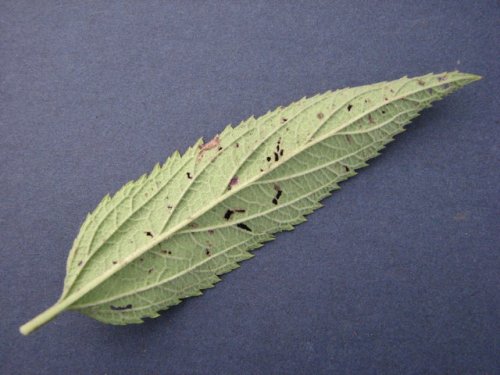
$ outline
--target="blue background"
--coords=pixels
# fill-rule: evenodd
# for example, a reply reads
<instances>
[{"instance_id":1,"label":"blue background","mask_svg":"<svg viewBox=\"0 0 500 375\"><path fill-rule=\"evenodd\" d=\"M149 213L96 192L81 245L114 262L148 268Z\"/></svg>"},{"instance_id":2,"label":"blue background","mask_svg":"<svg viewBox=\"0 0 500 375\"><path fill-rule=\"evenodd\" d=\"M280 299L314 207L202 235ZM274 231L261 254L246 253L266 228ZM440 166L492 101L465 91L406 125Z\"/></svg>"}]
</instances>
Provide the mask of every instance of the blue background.
<instances>
[{"instance_id":1,"label":"blue background","mask_svg":"<svg viewBox=\"0 0 500 375\"><path fill-rule=\"evenodd\" d=\"M499 242L499 39L500 4L496 1L215 1L207 3L200 1L3 1L0 6L0 185L0 246L1 268L0 373L5 374L281 374L499 374ZM429 109L358 176L348 181L306 223L278 237L202 297L190 299L142 325L116 327L104 325L75 313L65 313L30 337L21 337L17 327L56 301L61 291L67 254L85 216L105 194L149 170L177 149L183 150L201 136L209 139L226 125L325 90L454 69L484 75L484 79L465 88Z\"/></svg>"}]
</instances>

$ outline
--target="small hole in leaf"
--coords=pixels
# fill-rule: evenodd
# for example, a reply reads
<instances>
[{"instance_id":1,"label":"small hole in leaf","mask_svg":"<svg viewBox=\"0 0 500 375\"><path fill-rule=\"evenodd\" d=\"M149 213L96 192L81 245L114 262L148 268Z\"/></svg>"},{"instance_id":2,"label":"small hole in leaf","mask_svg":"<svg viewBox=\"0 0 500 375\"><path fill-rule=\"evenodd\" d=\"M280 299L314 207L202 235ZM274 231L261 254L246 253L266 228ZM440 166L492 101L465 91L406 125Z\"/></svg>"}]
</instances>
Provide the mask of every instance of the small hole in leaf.
<instances>
[{"instance_id":1,"label":"small hole in leaf","mask_svg":"<svg viewBox=\"0 0 500 375\"><path fill-rule=\"evenodd\" d=\"M242 223L238 223L236 226L241 229L251 232L252 232L251 228L246 225L247 224Z\"/></svg>"},{"instance_id":2,"label":"small hole in leaf","mask_svg":"<svg viewBox=\"0 0 500 375\"><path fill-rule=\"evenodd\" d=\"M351 111L351 110L353 107L352 103L351 105L350 103L347 107L347 110L350 111Z\"/></svg>"},{"instance_id":3,"label":"small hole in leaf","mask_svg":"<svg viewBox=\"0 0 500 375\"><path fill-rule=\"evenodd\" d=\"M233 214L234 212L234 211L229 209L225 212L224 217L224 219L229 220Z\"/></svg>"},{"instance_id":4,"label":"small hole in leaf","mask_svg":"<svg viewBox=\"0 0 500 375\"><path fill-rule=\"evenodd\" d=\"M129 304L125 306L115 306L111 305L110 308L112 310L116 311L127 310L132 308L132 304Z\"/></svg>"},{"instance_id":5,"label":"small hole in leaf","mask_svg":"<svg viewBox=\"0 0 500 375\"><path fill-rule=\"evenodd\" d=\"M271 161L271 157L268 156L266 159L268 162Z\"/></svg>"},{"instance_id":6,"label":"small hole in leaf","mask_svg":"<svg viewBox=\"0 0 500 375\"><path fill-rule=\"evenodd\" d=\"M188 179L192 179L192 176L190 172L187 172L186 174Z\"/></svg>"},{"instance_id":7,"label":"small hole in leaf","mask_svg":"<svg viewBox=\"0 0 500 375\"><path fill-rule=\"evenodd\" d=\"M152 238L154 237L153 233L151 231L147 231L145 232L146 236L148 236Z\"/></svg>"}]
</instances>

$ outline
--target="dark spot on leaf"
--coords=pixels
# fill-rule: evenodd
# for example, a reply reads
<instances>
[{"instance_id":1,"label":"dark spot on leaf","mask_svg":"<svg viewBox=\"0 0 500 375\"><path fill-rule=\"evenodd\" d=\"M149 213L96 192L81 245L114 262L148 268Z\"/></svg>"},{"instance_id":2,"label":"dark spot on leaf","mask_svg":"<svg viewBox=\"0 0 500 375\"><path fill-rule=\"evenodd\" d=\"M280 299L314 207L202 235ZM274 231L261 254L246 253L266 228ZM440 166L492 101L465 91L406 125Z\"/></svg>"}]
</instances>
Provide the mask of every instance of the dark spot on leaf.
<instances>
[{"instance_id":1,"label":"dark spot on leaf","mask_svg":"<svg viewBox=\"0 0 500 375\"><path fill-rule=\"evenodd\" d=\"M115 265L117 264L117 261L115 261L111 262Z\"/></svg>"},{"instance_id":2,"label":"dark spot on leaf","mask_svg":"<svg viewBox=\"0 0 500 375\"><path fill-rule=\"evenodd\" d=\"M276 205L278 204L278 200L279 200L282 194L282 191L279 185L278 184L274 184L274 190L276 191L276 195L275 196L272 200L272 203Z\"/></svg>"},{"instance_id":3,"label":"dark spot on leaf","mask_svg":"<svg viewBox=\"0 0 500 375\"><path fill-rule=\"evenodd\" d=\"M317 113L317 118L320 119L320 120L324 118L324 114L322 112L318 112L320 113Z\"/></svg>"},{"instance_id":4,"label":"dark spot on leaf","mask_svg":"<svg viewBox=\"0 0 500 375\"><path fill-rule=\"evenodd\" d=\"M225 212L224 217L224 219L229 220L233 214L234 212L234 211L229 209Z\"/></svg>"},{"instance_id":5,"label":"dark spot on leaf","mask_svg":"<svg viewBox=\"0 0 500 375\"><path fill-rule=\"evenodd\" d=\"M433 89L431 88L430 87L427 91L431 94L433 93Z\"/></svg>"},{"instance_id":6,"label":"dark spot on leaf","mask_svg":"<svg viewBox=\"0 0 500 375\"><path fill-rule=\"evenodd\" d=\"M244 213L247 211L244 209L234 209L234 212L240 213Z\"/></svg>"},{"instance_id":7,"label":"dark spot on leaf","mask_svg":"<svg viewBox=\"0 0 500 375\"><path fill-rule=\"evenodd\" d=\"M394 93L394 90L392 89L389 90L391 91L389 92Z\"/></svg>"},{"instance_id":8,"label":"dark spot on leaf","mask_svg":"<svg viewBox=\"0 0 500 375\"><path fill-rule=\"evenodd\" d=\"M148 274L151 274L153 272L154 268L152 268L148 270Z\"/></svg>"},{"instance_id":9,"label":"dark spot on leaf","mask_svg":"<svg viewBox=\"0 0 500 375\"><path fill-rule=\"evenodd\" d=\"M278 153L274 152L274 159L276 163L279 159L279 157Z\"/></svg>"},{"instance_id":10,"label":"dark spot on leaf","mask_svg":"<svg viewBox=\"0 0 500 375\"><path fill-rule=\"evenodd\" d=\"M388 98L386 97L383 99L386 101L388 101Z\"/></svg>"},{"instance_id":11,"label":"dark spot on leaf","mask_svg":"<svg viewBox=\"0 0 500 375\"><path fill-rule=\"evenodd\" d=\"M186 173L188 179L192 179L191 173L189 172Z\"/></svg>"},{"instance_id":12,"label":"dark spot on leaf","mask_svg":"<svg viewBox=\"0 0 500 375\"><path fill-rule=\"evenodd\" d=\"M161 253L166 254L167 252L167 250L163 249L162 248Z\"/></svg>"},{"instance_id":13,"label":"dark spot on leaf","mask_svg":"<svg viewBox=\"0 0 500 375\"><path fill-rule=\"evenodd\" d=\"M444 84L443 87L444 89L448 89L450 86L450 84L448 83Z\"/></svg>"},{"instance_id":14,"label":"dark spot on leaf","mask_svg":"<svg viewBox=\"0 0 500 375\"><path fill-rule=\"evenodd\" d=\"M168 205L167 207L168 209L172 209L174 207L172 205Z\"/></svg>"},{"instance_id":15,"label":"dark spot on leaf","mask_svg":"<svg viewBox=\"0 0 500 375\"><path fill-rule=\"evenodd\" d=\"M374 121L370 113L368 116L368 119L370 124L374 124Z\"/></svg>"},{"instance_id":16,"label":"dark spot on leaf","mask_svg":"<svg viewBox=\"0 0 500 375\"><path fill-rule=\"evenodd\" d=\"M281 148L279 155L282 156L283 156L284 152L283 148L282 150Z\"/></svg>"},{"instance_id":17,"label":"dark spot on leaf","mask_svg":"<svg viewBox=\"0 0 500 375\"><path fill-rule=\"evenodd\" d=\"M212 229L208 230L208 234L213 235L214 234L214 230L210 230Z\"/></svg>"},{"instance_id":18,"label":"dark spot on leaf","mask_svg":"<svg viewBox=\"0 0 500 375\"><path fill-rule=\"evenodd\" d=\"M142 261L145 259L141 258L138 260L142 262Z\"/></svg>"},{"instance_id":19,"label":"dark spot on leaf","mask_svg":"<svg viewBox=\"0 0 500 375\"><path fill-rule=\"evenodd\" d=\"M347 110L350 111L351 111L351 110L353 106L354 105L350 104L347 106Z\"/></svg>"},{"instance_id":20,"label":"dark spot on leaf","mask_svg":"<svg viewBox=\"0 0 500 375\"><path fill-rule=\"evenodd\" d=\"M422 80L420 79L416 82L421 86L425 86L425 82Z\"/></svg>"},{"instance_id":21,"label":"dark spot on leaf","mask_svg":"<svg viewBox=\"0 0 500 375\"><path fill-rule=\"evenodd\" d=\"M236 143L235 146L237 148L239 148L239 143Z\"/></svg>"},{"instance_id":22,"label":"dark spot on leaf","mask_svg":"<svg viewBox=\"0 0 500 375\"><path fill-rule=\"evenodd\" d=\"M447 76L445 75L443 76L438 77L438 81L441 81L439 82L444 81L447 79Z\"/></svg>"},{"instance_id":23,"label":"dark spot on leaf","mask_svg":"<svg viewBox=\"0 0 500 375\"><path fill-rule=\"evenodd\" d=\"M125 306L115 306L111 305L110 308L112 310L116 311L127 310L132 308L132 304L129 304Z\"/></svg>"},{"instance_id":24,"label":"dark spot on leaf","mask_svg":"<svg viewBox=\"0 0 500 375\"><path fill-rule=\"evenodd\" d=\"M251 232L253 231L245 224L243 223L238 223L236 226L241 229Z\"/></svg>"},{"instance_id":25,"label":"dark spot on leaf","mask_svg":"<svg viewBox=\"0 0 500 375\"><path fill-rule=\"evenodd\" d=\"M172 251L168 250L167 254L168 252L168 255L170 255L172 254Z\"/></svg>"},{"instance_id":26,"label":"dark spot on leaf","mask_svg":"<svg viewBox=\"0 0 500 375\"><path fill-rule=\"evenodd\" d=\"M351 169L347 166L344 166L346 172L349 172L350 170Z\"/></svg>"},{"instance_id":27,"label":"dark spot on leaf","mask_svg":"<svg viewBox=\"0 0 500 375\"><path fill-rule=\"evenodd\" d=\"M199 225L197 223L193 222L194 223L190 223L188 226L188 227L193 228L197 228Z\"/></svg>"},{"instance_id":28,"label":"dark spot on leaf","mask_svg":"<svg viewBox=\"0 0 500 375\"><path fill-rule=\"evenodd\" d=\"M381 113L384 114L387 112L384 110L382 110Z\"/></svg>"},{"instance_id":29,"label":"dark spot on leaf","mask_svg":"<svg viewBox=\"0 0 500 375\"><path fill-rule=\"evenodd\" d=\"M261 168L260 167L260 172L264 172L265 171Z\"/></svg>"},{"instance_id":30,"label":"dark spot on leaf","mask_svg":"<svg viewBox=\"0 0 500 375\"><path fill-rule=\"evenodd\" d=\"M271 157L268 156L266 159L268 162L271 161Z\"/></svg>"},{"instance_id":31,"label":"dark spot on leaf","mask_svg":"<svg viewBox=\"0 0 500 375\"><path fill-rule=\"evenodd\" d=\"M84 263L83 262L81 259L78 263L78 266L80 266Z\"/></svg>"},{"instance_id":32,"label":"dark spot on leaf","mask_svg":"<svg viewBox=\"0 0 500 375\"><path fill-rule=\"evenodd\" d=\"M208 256L212 255L211 254L209 249L207 249L209 248L205 249L205 254Z\"/></svg>"},{"instance_id":33,"label":"dark spot on leaf","mask_svg":"<svg viewBox=\"0 0 500 375\"><path fill-rule=\"evenodd\" d=\"M232 177L228 184L228 190L231 190L231 188L239 183L239 180L237 176L233 177Z\"/></svg>"},{"instance_id":34,"label":"dark spot on leaf","mask_svg":"<svg viewBox=\"0 0 500 375\"><path fill-rule=\"evenodd\" d=\"M146 236L148 236L152 238L154 237L153 233L151 231L147 231L145 232Z\"/></svg>"},{"instance_id":35,"label":"dark spot on leaf","mask_svg":"<svg viewBox=\"0 0 500 375\"><path fill-rule=\"evenodd\" d=\"M218 146L218 151L220 151L224 148L221 146L219 148Z\"/></svg>"},{"instance_id":36,"label":"dark spot on leaf","mask_svg":"<svg viewBox=\"0 0 500 375\"><path fill-rule=\"evenodd\" d=\"M281 117L281 122L283 125L286 121L287 122L288 119L283 117L282 119Z\"/></svg>"},{"instance_id":37,"label":"dark spot on leaf","mask_svg":"<svg viewBox=\"0 0 500 375\"><path fill-rule=\"evenodd\" d=\"M346 134L346 138L348 143L352 143L352 138L350 134Z\"/></svg>"}]
</instances>

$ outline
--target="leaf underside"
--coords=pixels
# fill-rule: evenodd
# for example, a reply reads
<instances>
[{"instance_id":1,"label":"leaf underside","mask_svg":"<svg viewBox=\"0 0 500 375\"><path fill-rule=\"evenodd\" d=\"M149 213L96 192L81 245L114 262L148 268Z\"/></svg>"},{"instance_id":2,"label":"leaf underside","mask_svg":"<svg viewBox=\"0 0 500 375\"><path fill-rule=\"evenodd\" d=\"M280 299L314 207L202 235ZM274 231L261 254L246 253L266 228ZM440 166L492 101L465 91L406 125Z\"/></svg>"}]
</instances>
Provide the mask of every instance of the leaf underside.
<instances>
[{"instance_id":1,"label":"leaf underside","mask_svg":"<svg viewBox=\"0 0 500 375\"><path fill-rule=\"evenodd\" d=\"M144 317L158 317L158 312L178 303L184 298L200 295L202 290L211 287L220 280L218 276L238 267L238 263L253 256L250 251L273 239L276 232L287 230L306 220L305 216L321 206L320 201L339 187L338 183L356 174L356 170L367 165L366 161L376 156L421 110L442 97L477 79L474 75L452 72L398 80L329 92L300 100L286 107L281 107L258 118L250 118L234 128L229 126L207 144L200 140L182 155L176 152L162 165L156 165L151 173L127 184L112 197L107 196L85 220L69 254L63 293L57 304L64 309L76 310L100 321L113 324L141 323Z\"/></svg>"}]
</instances>

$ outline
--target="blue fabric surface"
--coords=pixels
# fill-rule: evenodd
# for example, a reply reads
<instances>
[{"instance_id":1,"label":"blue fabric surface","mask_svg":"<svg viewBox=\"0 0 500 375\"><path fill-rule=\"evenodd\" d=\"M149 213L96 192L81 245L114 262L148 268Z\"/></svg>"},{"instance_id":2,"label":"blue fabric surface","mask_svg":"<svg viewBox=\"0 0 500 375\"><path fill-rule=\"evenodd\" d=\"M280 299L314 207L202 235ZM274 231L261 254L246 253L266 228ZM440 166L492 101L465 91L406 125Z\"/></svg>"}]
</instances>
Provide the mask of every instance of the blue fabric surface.
<instances>
[{"instance_id":1,"label":"blue fabric surface","mask_svg":"<svg viewBox=\"0 0 500 375\"><path fill-rule=\"evenodd\" d=\"M499 374L499 161L499 6L497 1L249 1L101 1L3 1L0 5L0 245L1 267L0 373L7 374L469 374ZM62 289L67 254L85 216L108 193L146 172L177 149L183 150L201 136L209 139L227 125L306 96L332 89L455 69L485 76L426 111L360 175L348 181L295 231L279 235L202 297L190 299L145 324L122 327L107 326L75 313L65 313L29 337L21 337L17 327L56 301Z\"/></svg>"}]
</instances>

